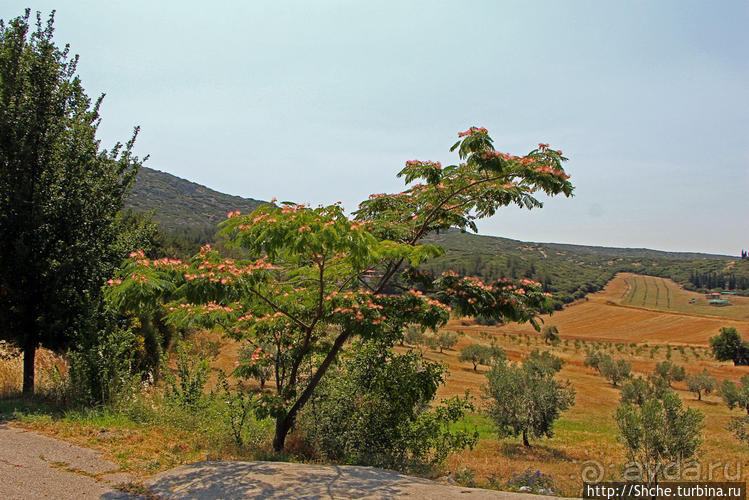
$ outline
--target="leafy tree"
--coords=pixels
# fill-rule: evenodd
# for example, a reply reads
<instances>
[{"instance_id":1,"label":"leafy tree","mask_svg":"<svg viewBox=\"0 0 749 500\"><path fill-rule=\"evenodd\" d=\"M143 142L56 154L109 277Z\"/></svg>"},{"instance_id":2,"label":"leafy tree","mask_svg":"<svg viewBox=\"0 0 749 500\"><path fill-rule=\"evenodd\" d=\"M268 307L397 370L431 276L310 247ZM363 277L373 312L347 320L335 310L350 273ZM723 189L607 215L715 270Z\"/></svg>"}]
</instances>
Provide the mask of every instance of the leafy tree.
<instances>
[{"instance_id":1,"label":"leafy tree","mask_svg":"<svg viewBox=\"0 0 749 500\"><path fill-rule=\"evenodd\" d=\"M747 412L749 416L749 374L742 377L738 385L731 381L725 379L721 387L720 392L723 399L730 409L737 407Z\"/></svg>"},{"instance_id":2,"label":"leafy tree","mask_svg":"<svg viewBox=\"0 0 749 500\"><path fill-rule=\"evenodd\" d=\"M562 360L547 353L540 354L535 351L519 365L504 361L495 363L487 375L488 381L484 391L489 402L487 413L496 426L499 437L517 436L522 434L523 446L530 446L529 437L553 436L553 424L560 414L574 404L574 392L569 383L563 384L555 380L554 376L561 368Z\"/></svg>"},{"instance_id":3,"label":"leafy tree","mask_svg":"<svg viewBox=\"0 0 749 500\"><path fill-rule=\"evenodd\" d=\"M601 374L601 364L606 360L611 360L610 356L597 350L588 350L584 362L584 366L589 367L596 369Z\"/></svg>"},{"instance_id":4,"label":"leafy tree","mask_svg":"<svg viewBox=\"0 0 749 500\"><path fill-rule=\"evenodd\" d=\"M111 151L100 151L96 135L102 96L92 104L75 73L78 57L71 57L67 46L61 49L53 41L53 14L44 24L39 13L35 30L30 27L30 13L28 9L25 15L0 24L0 235L0 334L17 342L24 350L23 392L33 394L35 352L40 342L51 349L70 345L74 332L90 334L100 326L101 288L124 256L118 243L117 215L141 162L131 154L136 134L124 147L118 143Z\"/></svg>"},{"instance_id":5,"label":"leafy tree","mask_svg":"<svg viewBox=\"0 0 749 500\"><path fill-rule=\"evenodd\" d=\"M654 371L655 375L663 379L670 388L671 386L671 381L683 381L686 375L684 367L673 364L671 361L665 360L656 364Z\"/></svg>"},{"instance_id":6,"label":"leafy tree","mask_svg":"<svg viewBox=\"0 0 749 500\"><path fill-rule=\"evenodd\" d=\"M473 363L474 371L477 371L478 364L489 365L495 359L504 360L504 353L501 348L494 346L491 347L479 344L471 344L461 350L459 357L460 361Z\"/></svg>"},{"instance_id":7,"label":"leafy tree","mask_svg":"<svg viewBox=\"0 0 749 500\"><path fill-rule=\"evenodd\" d=\"M655 397L655 388L646 380L642 377L635 377L624 382L621 387L621 403L641 406L647 401Z\"/></svg>"},{"instance_id":8,"label":"leafy tree","mask_svg":"<svg viewBox=\"0 0 749 500\"><path fill-rule=\"evenodd\" d=\"M559 331L557 327L553 325L547 325L542 328L542 337L546 344L551 343L553 344L559 341L560 337L559 336Z\"/></svg>"},{"instance_id":9,"label":"leafy tree","mask_svg":"<svg viewBox=\"0 0 749 500\"><path fill-rule=\"evenodd\" d=\"M690 375L686 379L687 388L698 396L698 400L701 400L702 393L709 394L714 391L717 385L716 379L710 376L710 372L706 369L702 372Z\"/></svg>"},{"instance_id":10,"label":"leafy tree","mask_svg":"<svg viewBox=\"0 0 749 500\"><path fill-rule=\"evenodd\" d=\"M207 246L189 263L161 259L154 262L142 254L134 254L111 292L112 300L124 309L136 310L145 304L163 304L167 321L180 325L221 325L230 336L247 340L255 346L273 345L275 395L265 394L265 412L277 420L273 448L282 451L287 434L330 366L352 338L400 340L408 324L434 329L445 324L452 308L461 314L536 324L537 313L550 307L551 300L538 283L525 279L487 283L448 272L436 277L412 268L441 252L440 248L420 242L428 234L453 227L477 231L474 219L492 216L499 208L512 204L530 208L542 206L532 192L571 195L572 187L560 164L566 159L543 143L522 158L496 151L486 130L473 127L462 134L453 148L465 162L445 167L430 161L409 161L399 175L411 186L397 194L375 194L361 204L352 221L338 205L315 208L289 203L263 205L248 216L233 212L223 226L223 233L247 252L247 260L224 259Z\"/></svg>"},{"instance_id":11,"label":"leafy tree","mask_svg":"<svg viewBox=\"0 0 749 500\"><path fill-rule=\"evenodd\" d=\"M434 349L438 349L441 354L444 349L450 349L456 345L458 341L458 336L456 333L448 331L440 331L435 335L430 337L430 346Z\"/></svg>"},{"instance_id":12,"label":"leafy tree","mask_svg":"<svg viewBox=\"0 0 749 500\"><path fill-rule=\"evenodd\" d=\"M601 362L599 366L600 374L607 379L611 381L614 386L617 386L617 383L629 377L631 372L631 365L623 359L612 360L608 355Z\"/></svg>"},{"instance_id":13,"label":"leafy tree","mask_svg":"<svg viewBox=\"0 0 749 500\"><path fill-rule=\"evenodd\" d=\"M355 343L344 356L339 366L329 371L313 396L302 418L301 427L306 439L329 459L347 463L400 469L441 464L449 452L475 445L478 433L465 430L451 431L450 426L461 418L466 410L473 409L467 398L452 398L433 409L429 409L439 386L444 383L444 368L439 364L422 360L416 353L394 354L387 343L370 341Z\"/></svg>"},{"instance_id":14,"label":"leafy tree","mask_svg":"<svg viewBox=\"0 0 749 500\"><path fill-rule=\"evenodd\" d=\"M724 327L720 329L720 335L710 338L710 342L715 358L719 361L733 361L735 366L744 365L749 365L749 342L743 341L735 328L731 327Z\"/></svg>"},{"instance_id":15,"label":"leafy tree","mask_svg":"<svg viewBox=\"0 0 749 500\"><path fill-rule=\"evenodd\" d=\"M678 460L685 461L692 457L701 443L700 433L702 425L703 416L699 411L692 409L683 409L681 401L675 393L669 391L664 394L662 400L654 397L647 400L640 406L624 403L617 409L616 418L622 441L631 460L639 465L648 483L657 482L658 476L663 467Z\"/></svg>"}]
</instances>

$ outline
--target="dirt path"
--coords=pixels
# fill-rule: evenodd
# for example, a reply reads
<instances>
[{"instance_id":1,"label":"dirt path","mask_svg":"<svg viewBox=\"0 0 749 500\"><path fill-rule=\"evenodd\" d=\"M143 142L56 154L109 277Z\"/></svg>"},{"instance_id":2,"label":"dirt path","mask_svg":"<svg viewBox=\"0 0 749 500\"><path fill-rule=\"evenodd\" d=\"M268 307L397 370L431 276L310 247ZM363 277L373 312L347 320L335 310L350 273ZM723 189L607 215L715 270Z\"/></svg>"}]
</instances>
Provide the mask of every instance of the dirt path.
<instances>
[{"instance_id":1,"label":"dirt path","mask_svg":"<svg viewBox=\"0 0 749 500\"><path fill-rule=\"evenodd\" d=\"M28 499L43 498L66 499L129 499L136 498L112 488L115 484L132 481L130 476L119 472L119 467L114 463L104 460L94 451L24 430L11 427L0 421L0 495L2 499Z\"/></svg>"}]
</instances>

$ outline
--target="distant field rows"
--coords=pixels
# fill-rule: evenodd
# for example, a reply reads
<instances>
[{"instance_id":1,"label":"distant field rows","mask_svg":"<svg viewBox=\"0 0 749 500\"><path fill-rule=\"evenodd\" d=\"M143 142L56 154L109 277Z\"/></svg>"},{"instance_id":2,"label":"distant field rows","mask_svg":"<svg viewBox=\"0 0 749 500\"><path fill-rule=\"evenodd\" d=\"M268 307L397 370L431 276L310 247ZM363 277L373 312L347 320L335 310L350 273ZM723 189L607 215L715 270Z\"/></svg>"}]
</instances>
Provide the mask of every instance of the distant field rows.
<instances>
[{"instance_id":1,"label":"distant field rows","mask_svg":"<svg viewBox=\"0 0 749 500\"><path fill-rule=\"evenodd\" d=\"M749 297L725 296L733 305L723 307L711 306L702 294L685 290L672 280L650 276L645 276L628 273L620 273L607 286L605 290L593 296L600 296L617 303L650 309L720 317L749 321ZM695 301L690 304L690 299Z\"/></svg>"}]
</instances>

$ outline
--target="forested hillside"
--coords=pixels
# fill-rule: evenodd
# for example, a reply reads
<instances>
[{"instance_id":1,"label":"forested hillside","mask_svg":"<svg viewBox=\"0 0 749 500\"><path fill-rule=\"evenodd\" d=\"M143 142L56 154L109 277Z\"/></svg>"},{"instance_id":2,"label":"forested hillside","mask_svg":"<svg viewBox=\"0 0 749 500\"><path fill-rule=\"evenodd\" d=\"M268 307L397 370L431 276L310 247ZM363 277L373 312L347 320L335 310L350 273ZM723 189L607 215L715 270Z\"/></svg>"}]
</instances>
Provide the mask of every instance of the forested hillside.
<instances>
[{"instance_id":1,"label":"forested hillside","mask_svg":"<svg viewBox=\"0 0 749 500\"><path fill-rule=\"evenodd\" d=\"M132 193L125 206L136 212L143 213L154 211L154 220L160 224L163 229L170 232L179 231L193 231L199 228L213 233L218 223L226 219L226 214L230 211L239 210L246 214L255 209L263 201L224 194L201 185L164 172L143 167L138 174Z\"/></svg>"},{"instance_id":2,"label":"forested hillside","mask_svg":"<svg viewBox=\"0 0 749 500\"><path fill-rule=\"evenodd\" d=\"M683 252L667 252L641 248L618 248L551 243L530 243L499 237L476 235L452 230L428 237L429 242L438 244L447 250L445 255L426 264L425 269L435 272L451 269L461 274L478 276L486 280L504 277L525 277L541 282L546 290L554 293L557 307L601 289L617 272L631 272L669 278L693 290L719 289L736 290L745 294L749 289L749 260L730 256ZM126 207L138 213L152 213L164 232L161 246L174 256L185 257L197 251L200 244L207 242L216 243L216 227L230 211L239 210L247 214L263 201L228 195L160 171L142 167ZM222 241L217 242L223 248Z\"/></svg>"}]
</instances>

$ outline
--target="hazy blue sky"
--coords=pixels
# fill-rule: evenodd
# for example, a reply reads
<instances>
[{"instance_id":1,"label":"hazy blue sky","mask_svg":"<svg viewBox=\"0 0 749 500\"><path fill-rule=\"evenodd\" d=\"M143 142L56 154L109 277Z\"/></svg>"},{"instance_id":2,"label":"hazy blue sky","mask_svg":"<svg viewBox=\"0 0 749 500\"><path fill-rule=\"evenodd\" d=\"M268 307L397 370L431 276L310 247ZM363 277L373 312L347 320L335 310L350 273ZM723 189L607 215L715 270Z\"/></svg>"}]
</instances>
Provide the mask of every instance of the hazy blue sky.
<instances>
[{"instance_id":1,"label":"hazy blue sky","mask_svg":"<svg viewBox=\"0 0 749 500\"><path fill-rule=\"evenodd\" d=\"M137 152L152 155L147 165L228 193L256 198L325 203L341 200L350 210L371 193L402 189L394 175L408 159L458 161L448 150L459 132L471 125L487 126L498 150L521 154L546 141L566 152L576 197L549 200L543 209L530 212L511 209L479 224L480 232L525 240L732 253L749 247L749 6L748 0L603 1L298 1L191 2L187 1L5 1L0 9L3 20L20 15L26 6L46 13L56 8L56 40L82 56L78 71L90 95L106 92L101 137L105 146L128 138L132 125L142 125Z\"/></svg>"}]
</instances>

